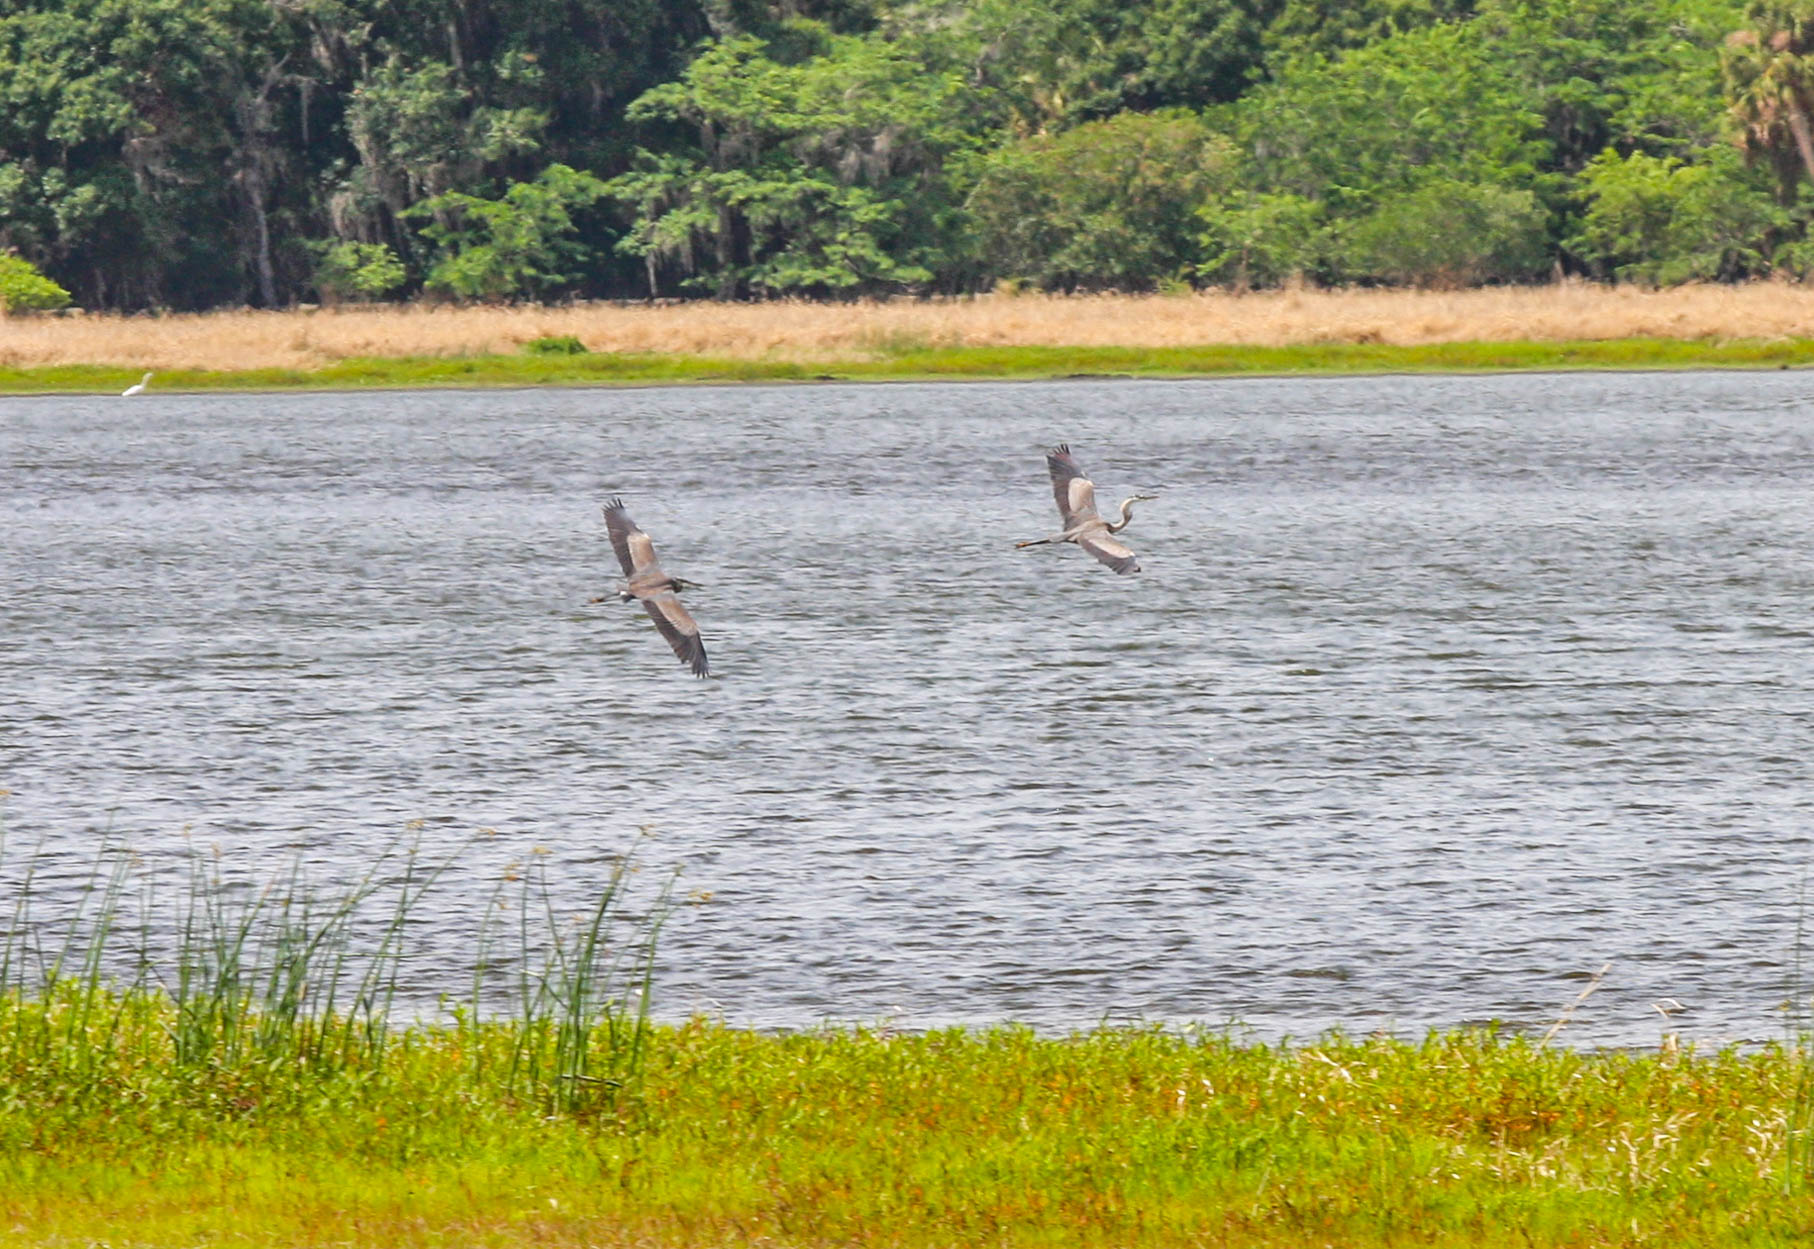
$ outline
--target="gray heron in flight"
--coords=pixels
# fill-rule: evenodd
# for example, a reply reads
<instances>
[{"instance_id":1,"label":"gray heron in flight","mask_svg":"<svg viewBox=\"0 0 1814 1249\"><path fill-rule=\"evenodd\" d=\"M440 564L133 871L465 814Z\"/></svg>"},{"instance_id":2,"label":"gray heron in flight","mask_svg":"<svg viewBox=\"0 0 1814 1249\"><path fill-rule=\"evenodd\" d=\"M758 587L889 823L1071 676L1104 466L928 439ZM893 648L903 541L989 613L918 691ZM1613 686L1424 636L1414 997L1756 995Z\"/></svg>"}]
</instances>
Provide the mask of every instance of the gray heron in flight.
<instances>
[{"instance_id":1,"label":"gray heron in flight","mask_svg":"<svg viewBox=\"0 0 1814 1249\"><path fill-rule=\"evenodd\" d=\"M603 509L609 536L627 580L617 594L626 603L639 600L680 661L689 665L694 675L702 678L708 675L707 657L697 623L679 601L678 591L696 585L665 573L656 561L652 541L627 514L622 498L613 498Z\"/></svg>"},{"instance_id":2,"label":"gray heron in flight","mask_svg":"<svg viewBox=\"0 0 1814 1249\"><path fill-rule=\"evenodd\" d=\"M1130 522L1133 503L1155 499L1152 495L1137 494L1126 499L1120 504L1120 521L1110 524L1099 515L1094 498L1094 487L1071 454L1068 444L1061 444L1048 452L1046 458L1056 501L1064 526L1062 532L1043 538L1017 542L1017 548L1050 543L1074 543L1120 574L1139 572L1139 565L1133 552L1113 537Z\"/></svg>"}]
</instances>

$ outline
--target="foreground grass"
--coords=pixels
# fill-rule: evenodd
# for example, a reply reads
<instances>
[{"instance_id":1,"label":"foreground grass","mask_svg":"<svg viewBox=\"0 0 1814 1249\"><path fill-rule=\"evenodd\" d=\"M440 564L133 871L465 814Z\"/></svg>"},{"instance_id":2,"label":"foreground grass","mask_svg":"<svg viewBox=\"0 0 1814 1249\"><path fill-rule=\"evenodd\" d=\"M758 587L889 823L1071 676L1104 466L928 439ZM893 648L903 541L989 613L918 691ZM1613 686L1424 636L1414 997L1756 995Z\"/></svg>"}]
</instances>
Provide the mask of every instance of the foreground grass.
<instances>
[{"instance_id":1,"label":"foreground grass","mask_svg":"<svg viewBox=\"0 0 1814 1249\"><path fill-rule=\"evenodd\" d=\"M0 1243L152 1245L1202 1245L1792 1245L1814 1236L1807 1153L1809 1064L1794 1047L1750 1054L1585 1054L1479 1033L1267 1047L1172 1032L1112 1030L1054 1039L1015 1029L908 1036L861 1030L766 1036L704 1023L654 1029L634 1079L590 1083L576 1102L522 1078L523 1023L452 1022L387 1033L381 1045L345 1056L181 1060L169 1002L148 991L117 997L86 989L0 1002Z\"/></svg>"},{"instance_id":2,"label":"foreground grass","mask_svg":"<svg viewBox=\"0 0 1814 1249\"><path fill-rule=\"evenodd\" d=\"M1014 1028L907 1035L858 1029L771 1036L701 1022L657 1027L647 1015L653 957L672 882L635 888L635 851L564 867L536 849L509 864L485 907L471 905L471 858L484 836L428 856L412 841L370 857L363 875L316 887L296 864L263 882L196 848L182 892L121 845L99 846L84 878L54 846L0 859L0 1100L0 1245L67 1246L1198 1246L1805 1245L1814 1235L1814 1069L1804 1043L1755 1052L1580 1053L1486 1032L1261 1047L1213 1034L1146 1029L1047 1037ZM424 900L456 877L470 925L437 941L471 956L468 996L444 995L434 1023L403 1024L391 1004L429 992L416 969Z\"/></svg>"},{"instance_id":3,"label":"foreground grass","mask_svg":"<svg viewBox=\"0 0 1814 1249\"><path fill-rule=\"evenodd\" d=\"M1380 343L1322 343L1279 346L1225 345L1165 347L1065 346L908 347L857 360L806 362L781 358L739 358L660 353L353 358L309 368L175 369L159 373L153 385L160 392L384 389L389 388L844 381L1023 380L1086 377L1176 378L1213 376L1630 369L1786 368L1814 366L1814 339L1734 340L1630 338L1575 341L1474 341L1400 345ZM116 393L139 378L137 369L89 365L0 368L0 394Z\"/></svg>"}]
</instances>

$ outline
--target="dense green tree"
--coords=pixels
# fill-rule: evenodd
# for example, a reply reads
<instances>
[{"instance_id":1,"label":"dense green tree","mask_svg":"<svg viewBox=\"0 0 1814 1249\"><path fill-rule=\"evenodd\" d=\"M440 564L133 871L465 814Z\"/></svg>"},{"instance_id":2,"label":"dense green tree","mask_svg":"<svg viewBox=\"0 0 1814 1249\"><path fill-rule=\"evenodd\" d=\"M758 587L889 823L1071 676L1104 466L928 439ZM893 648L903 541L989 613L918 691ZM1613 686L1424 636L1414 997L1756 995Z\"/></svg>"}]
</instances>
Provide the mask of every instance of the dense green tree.
<instances>
[{"instance_id":1,"label":"dense green tree","mask_svg":"<svg viewBox=\"0 0 1814 1249\"><path fill-rule=\"evenodd\" d=\"M1767 271L1772 243L1783 236L1791 221L1767 191L1735 168L1739 156L1731 148L1720 148L1706 164L1688 165L1673 157L1655 157L1639 152L1622 158L1610 150L1590 164L1580 180L1588 204L1570 244L1600 275L1653 285L1754 276Z\"/></svg>"},{"instance_id":2,"label":"dense green tree","mask_svg":"<svg viewBox=\"0 0 1814 1249\"><path fill-rule=\"evenodd\" d=\"M1437 24L1352 51L1335 62L1296 61L1275 81L1258 87L1242 100L1236 114L1237 134L1248 154L1248 180L1255 190L1289 194L1323 202L1334 217L1356 215L1370 210L1381 196L1409 190L1433 177L1478 184L1530 182L1544 154L1538 118L1514 84L1505 55L1480 44L1465 27Z\"/></svg>"},{"instance_id":3,"label":"dense green tree","mask_svg":"<svg viewBox=\"0 0 1814 1249\"><path fill-rule=\"evenodd\" d=\"M1333 59L1345 51L1366 46L1386 38L1432 24L1464 20L1473 14L1476 0L1356 0L1352 3L1332 3L1328 0L1287 0L1264 34L1265 63L1274 69L1301 58Z\"/></svg>"},{"instance_id":4,"label":"dense green tree","mask_svg":"<svg viewBox=\"0 0 1814 1249\"><path fill-rule=\"evenodd\" d=\"M452 190L418 202L405 211L408 216L427 220L422 234L437 248L426 278L426 287L458 298L492 302L547 295L578 280L592 256L590 247L578 239L576 217L606 194L605 184L594 176L555 163L531 181L513 183L501 197L492 200Z\"/></svg>"},{"instance_id":5,"label":"dense green tree","mask_svg":"<svg viewBox=\"0 0 1814 1249\"><path fill-rule=\"evenodd\" d=\"M1263 33L1284 0L1148 0L1139 4L1112 0L1052 0L1030 4L1022 0L976 0L960 7L953 20L966 37L973 81L999 93L1021 132L1037 132L1110 116L1127 109L1143 111L1169 107L1196 107L1235 100L1245 89L1261 64Z\"/></svg>"},{"instance_id":6,"label":"dense green tree","mask_svg":"<svg viewBox=\"0 0 1814 1249\"><path fill-rule=\"evenodd\" d=\"M1668 0L1638 9L1616 0L1481 0L1472 20L1415 26L1327 59L1307 55L1276 66L1277 79L1248 93L1234 112L1250 155L1249 183L1255 191L1310 199L1325 206L1323 243L1315 250L1324 279L1439 282L1528 279L1549 269L1531 250L1541 222L1541 248L1553 264L1581 206L1573 182L1598 152L1674 154L1692 163L1724 143L1716 74L1720 38L1735 10L1726 0ZM1426 254L1421 263L1393 239L1396 230ZM1449 221L1471 222L1467 230L1445 231ZM1503 231L1491 246L1480 232Z\"/></svg>"},{"instance_id":7,"label":"dense green tree","mask_svg":"<svg viewBox=\"0 0 1814 1249\"><path fill-rule=\"evenodd\" d=\"M282 79L288 15L257 0L69 0L17 7L0 18L0 243L15 246L62 278L90 305L198 304L276 296L268 213L293 157L273 136L274 93Z\"/></svg>"},{"instance_id":8,"label":"dense green tree","mask_svg":"<svg viewBox=\"0 0 1814 1249\"><path fill-rule=\"evenodd\" d=\"M1479 0L1479 12L1467 28L1472 41L1500 58L1522 104L1539 115L1546 148L1542 169L1572 177L1606 149L1682 154L1720 141L1723 125L1718 104L1718 47L1738 17L1735 0L1658 0L1637 6L1625 0Z\"/></svg>"},{"instance_id":9,"label":"dense green tree","mask_svg":"<svg viewBox=\"0 0 1814 1249\"><path fill-rule=\"evenodd\" d=\"M397 216L412 203L451 190L490 196L558 161L621 169L632 146L621 114L632 98L678 71L692 45L712 28L702 0L31 0L0 6L0 245L16 247L97 307L192 306L294 300L310 288L318 258L302 239L386 244L415 261L414 232Z\"/></svg>"},{"instance_id":10,"label":"dense green tree","mask_svg":"<svg viewBox=\"0 0 1814 1249\"><path fill-rule=\"evenodd\" d=\"M404 212L420 200L451 192L490 196L556 162L609 173L625 167L633 148L622 113L637 95L681 70L687 49L711 30L709 5L648 0L308 0L335 8L333 34L314 43L341 48L350 80L337 132L351 148L332 169L328 186L328 227L341 239L388 242L418 268L422 261Z\"/></svg>"},{"instance_id":11,"label":"dense green tree","mask_svg":"<svg viewBox=\"0 0 1814 1249\"><path fill-rule=\"evenodd\" d=\"M314 246L320 257L313 277L316 289L326 302L365 301L381 298L398 290L408 279L407 271L394 251L388 245L347 241L321 241Z\"/></svg>"},{"instance_id":12,"label":"dense green tree","mask_svg":"<svg viewBox=\"0 0 1814 1249\"><path fill-rule=\"evenodd\" d=\"M789 47L813 49L795 61L775 60L768 43L748 37L719 41L695 60L678 82L651 90L631 107L632 118L686 126L694 138L683 150L646 154L642 167L613 181L612 192L635 209L636 221L622 248L644 260L652 293L668 271L685 287L726 297L791 293L850 294L885 291L929 283L953 213L948 183L941 177L945 157L967 142L962 123L964 92L956 74L935 72L883 39L833 34L818 24L798 23Z\"/></svg>"},{"instance_id":13,"label":"dense green tree","mask_svg":"<svg viewBox=\"0 0 1814 1249\"><path fill-rule=\"evenodd\" d=\"M1199 279L1239 290L1280 285L1290 280L1311 275L1326 276L1334 274L1330 259L1332 248L1324 206L1320 201L1288 193L1260 193L1249 191L1205 202L1198 211L1201 221Z\"/></svg>"},{"instance_id":14,"label":"dense green tree","mask_svg":"<svg viewBox=\"0 0 1814 1249\"><path fill-rule=\"evenodd\" d=\"M975 225L975 241L982 280L1019 279L1049 290L1109 289L1144 290L1195 276L1200 253L1197 211L1206 200L1230 188L1234 165L1231 143L1192 114L1177 112L1149 114L1125 113L1054 135L1038 135L1001 147L983 158L967 205Z\"/></svg>"},{"instance_id":15,"label":"dense green tree","mask_svg":"<svg viewBox=\"0 0 1814 1249\"><path fill-rule=\"evenodd\" d=\"M422 292L477 298L685 291L731 297L978 289L1003 276L1056 289L1147 288L1181 277L1243 285L1287 280L1458 282L1536 277L1554 266L1656 281L1810 268L1803 184L1814 172L1814 2L1791 0L1353 0L427 0L0 0L0 244L93 308L197 307ZM1776 177L1778 205L1759 215L1760 173L1741 167L1733 140Z\"/></svg>"},{"instance_id":16,"label":"dense green tree","mask_svg":"<svg viewBox=\"0 0 1814 1249\"><path fill-rule=\"evenodd\" d=\"M1384 197L1371 211L1338 231L1329 259L1344 280L1452 289L1489 283L1531 282L1544 276L1553 262L1547 243L1547 214L1530 188L1435 177L1409 190Z\"/></svg>"},{"instance_id":17,"label":"dense green tree","mask_svg":"<svg viewBox=\"0 0 1814 1249\"><path fill-rule=\"evenodd\" d=\"M1280 9L1281 0L1160 0L1151 6L1123 6L1126 11L1140 14L1123 43L1124 57L1131 65L1123 106L1137 111L1173 107L1195 107L1232 101L1245 91L1263 63L1263 36Z\"/></svg>"},{"instance_id":18,"label":"dense green tree","mask_svg":"<svg viewBox=\"0 0 1814 1249\"><path fill-rule=\"evenodd\" d=\"M530 108L497 108L478 103L477 93L463 86L452 66L434 61L413 70L394 58L365 76L354 90L346 113L346 129L359 158L343 185L340 217L344 223L352 210L368 222L361 232L394 239L405 255L412 251L409 234L399 220L418 202L463 188L482 187L486 170L540 152L547 116Z\"/></svg>"},{"instance_id":19,"label":"dense green tree","mask_svg":"<svg viewBox=\"0 0 1814 1249\"><path fill-rule=\"evenodd\" d=\"M1801 175L1814 179L1814 5L1803 0L1761 0L1746 9L1746 26L1728 36L1723 63L1732 114L1741 127L1742 142L1748 155L1768 162L1776 173L1784 203L1793 201Z\"/></svg>"}]
</instances>

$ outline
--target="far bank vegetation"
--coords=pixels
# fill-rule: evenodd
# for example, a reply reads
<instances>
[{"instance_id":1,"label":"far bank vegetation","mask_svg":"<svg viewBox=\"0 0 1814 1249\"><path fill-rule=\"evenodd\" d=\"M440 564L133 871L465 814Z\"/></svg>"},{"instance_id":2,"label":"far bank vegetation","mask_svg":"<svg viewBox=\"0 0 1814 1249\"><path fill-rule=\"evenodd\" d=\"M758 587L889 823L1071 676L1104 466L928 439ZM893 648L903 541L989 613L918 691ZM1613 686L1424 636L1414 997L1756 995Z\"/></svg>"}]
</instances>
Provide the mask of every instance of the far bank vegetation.
<instances>
[{"instance_id":1,"label":"far bank vegetation","mask_svg":"<svg viewBox=\"0 0 1814 1249\"><path fill-rule=\"evenodd\" d=\"M1572 282L1538 287L1501 287L1448 291L1294 288L1238 294L1210 291L1171 296L1033 295L831 303L801 300L768 303L693 301L666 304L348 305L332 310L235 311L157 316L0 319L0 367L20 370L112 365L133 381L139 368L207 372L281 369L313 371L345 361L380 358L527 358L547 344L597 353L780 362L823 368L927 352L1025 348L1163 350L1225 345L1237 348L1380 346L1406 348L1469 343L1572 343L1654 338L1712 345L1740 341L1793 344L1814 338L1814 287L1786 283L1696 284L1664 289Z\"/></svg>"},{"instance_id":2,"label":"far bank vegetation","mask_svg":"<svg viewBox=\"0 0 1814 1249\"><path fill-rule=\"evenodd\" d=\"M575 0L525 6L470 0L369 0L273 5L255 0L24 0L0 14L0 248L89 312L177 311L423 300L464 305L630 299L855 300L1021 292L1153 294L1319 287L1460 289L1577 280L1650 286L1806 277L1814 265L1814 0L1358 0Z\"/></svg>"}]
</instances>

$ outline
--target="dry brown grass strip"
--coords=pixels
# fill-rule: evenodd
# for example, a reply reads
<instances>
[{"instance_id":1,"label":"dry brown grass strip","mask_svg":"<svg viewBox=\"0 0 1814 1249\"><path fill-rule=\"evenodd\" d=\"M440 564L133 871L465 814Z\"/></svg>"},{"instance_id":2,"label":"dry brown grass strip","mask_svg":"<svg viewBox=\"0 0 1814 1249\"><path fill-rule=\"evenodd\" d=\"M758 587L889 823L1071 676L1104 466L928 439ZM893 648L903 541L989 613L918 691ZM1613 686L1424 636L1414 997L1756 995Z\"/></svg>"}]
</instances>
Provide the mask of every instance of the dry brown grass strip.
<instances>
[{"instance_id":1,"label":"dry brown grass strip","mask_svg":"<svg viewBox=\"0 0 1814 1249\"><path fill-rule=\"evenodd\" d=\"M511 354L538 336L571 336L599 352L669 352L720 357L832 362L872 358L904 347L1288 345L1310 343L1426 344L1451 341L1585 340L1645 337L1704 339L1814 337L1814 288L1780 283L1687 286L1661 290L1565 283L1551 286L1458 291L1294 290L1240 294L1214 292L1181 296L1007 296L849 304L811 303L450 307L408 305L272 312L240 311L189 315L0 318L0 366L100 364L159 369L309 368L349 357Z\"/></svg>"}]
</instances>

